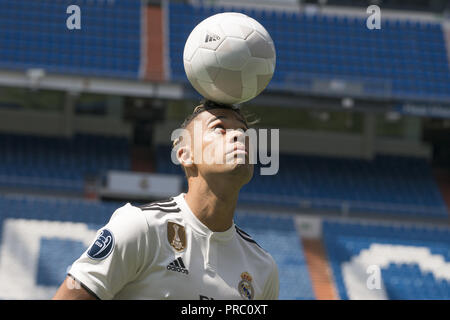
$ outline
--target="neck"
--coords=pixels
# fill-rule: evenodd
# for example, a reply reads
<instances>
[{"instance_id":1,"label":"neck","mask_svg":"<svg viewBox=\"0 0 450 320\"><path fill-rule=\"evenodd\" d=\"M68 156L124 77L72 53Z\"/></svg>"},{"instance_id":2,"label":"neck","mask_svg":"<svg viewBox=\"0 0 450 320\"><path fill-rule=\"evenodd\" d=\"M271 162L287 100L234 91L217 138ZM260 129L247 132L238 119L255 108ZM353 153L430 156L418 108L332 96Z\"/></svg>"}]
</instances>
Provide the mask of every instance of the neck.
<instances>
[{"instance_id":1,"label":"neck","mask_svg":"<svg viewBox=\"0 0 450 320\"><path fill-rule=\"evenodd\" d=\"M218 186L216 182L211 184L204 180L197 177L189 180L189 189L185 197L186 202L196 217L213 232L222 232L227 230L232 226L233 222L234 213L238 198L240 188L223 185ZM215 181L221 181L217 179L212 179Z\"/></svg>"}]
</instances>

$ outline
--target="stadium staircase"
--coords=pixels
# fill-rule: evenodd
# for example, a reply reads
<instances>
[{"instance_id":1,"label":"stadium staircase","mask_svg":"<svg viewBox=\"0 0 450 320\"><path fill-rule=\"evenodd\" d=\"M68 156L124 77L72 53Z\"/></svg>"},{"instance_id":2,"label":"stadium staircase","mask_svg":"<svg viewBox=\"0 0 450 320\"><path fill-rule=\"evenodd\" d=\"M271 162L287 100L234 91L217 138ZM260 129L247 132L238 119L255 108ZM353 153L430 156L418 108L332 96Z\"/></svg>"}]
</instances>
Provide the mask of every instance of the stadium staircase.
<instances>
[{"instance_id":1,"label":"stadium staircase","mask_svg":"<svg viewBox=\"0 0 450 320\"><path fill-rule=\"evenodd\" d=\"M336 300L337 298L333 282L331 271L329 267L324 247L322 243L321 239L309 239L303 238L302 242L305 258L307 263L312 285L316 299L319 300Z\"/></svg>"},{"instance_id":2,"label":"stadium staircase","mask_svg":"<svg viewBox=\"0 0 450 320\"><path fill-rule=\"evenodd\" d=\"M353 222L335 221L331 219L322 223L323 240L339 297L344 300L351 299L450 299L450 228L446 226L420 226L414 224L352 221ZM379 269L379 274L380 283L378 288L370 288L367 284L369 274L375 275L373 269L368 269L375 266Z\"/></svg>"},{"instance_id":3,"label":"stadium staircase","mask_svg":"<svg viewBox=\"0 0 450 320\"><path fill-rule=\"evenodd\" d=\"M436 168L432 170L434 176L441 193L443 199L446 204L448 210L450 213L450 170L448 169L440 169Z\"/></svg>"},{"instance_id":4,"label":"stadium staircase","mask_svg":"<svg viewBox=\"0 0 450 320\"><path fill-rule=\"evenodd\" d=\"M147 39L146 48L146 79L153 81L163 81L165 76L164 69L164 54L163 56L164 44L163 15L161 7L157 6L147 6L146 11L146 35L145 39Z\"/></svg>"}]
</instances>

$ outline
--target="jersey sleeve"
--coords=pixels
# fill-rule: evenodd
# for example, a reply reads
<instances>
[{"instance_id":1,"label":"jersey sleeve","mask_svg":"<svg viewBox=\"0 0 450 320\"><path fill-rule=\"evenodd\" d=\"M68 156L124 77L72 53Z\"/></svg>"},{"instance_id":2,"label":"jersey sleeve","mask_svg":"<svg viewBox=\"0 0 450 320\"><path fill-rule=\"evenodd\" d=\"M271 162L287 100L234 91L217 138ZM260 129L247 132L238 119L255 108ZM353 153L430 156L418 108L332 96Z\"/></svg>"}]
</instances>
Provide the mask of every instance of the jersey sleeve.
<instances>
[{"instance_id":1,"label":"jersey sleeve","mask_svg":"<svg viewBox=\"0 0 450 320\"><path fill-rule=\"evenodd\" d=\"M264 300L278 300L279 296L279 281L278 268L275 262L272 257L272 271L267 280L264 289Z\"/></svg>"},{"instance_id":2,"label":"jersey sleeve","mask_svg":"<svg viewBox=\"0 0 450 320\"><path fill-rule=\"evenodd\" d=\"M101 299L111 299L129 282L133 281L139 274L145 265L151 261L156 249L151 247L150 243L157 243L157 239L153 239L156 235L151 233L146 220L140 209L128 204L116 210L107 224L97 232L96 238L91 245L71 267L68 273L70 275L80 282L83 287Z\"/></svg>"}]
</instances>

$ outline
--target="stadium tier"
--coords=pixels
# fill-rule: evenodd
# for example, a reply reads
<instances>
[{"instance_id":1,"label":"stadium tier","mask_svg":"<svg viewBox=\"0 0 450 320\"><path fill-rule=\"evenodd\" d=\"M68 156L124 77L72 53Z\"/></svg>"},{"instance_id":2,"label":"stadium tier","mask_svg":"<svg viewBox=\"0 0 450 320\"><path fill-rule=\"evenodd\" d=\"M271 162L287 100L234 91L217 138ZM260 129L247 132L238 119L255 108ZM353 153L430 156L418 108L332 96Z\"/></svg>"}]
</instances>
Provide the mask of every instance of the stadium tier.
<instances>
[{"instance_id":1,"label":"stadium tier","mask_svg":"<svg viewBox=\"0 0 450 320\"><path fill-rule=\"evenodd\" d=\"M66 270L86 249L94 238L96 230L107 223L112 213L125 203L96 202L80 200L14 195L10 196L0 196L0 263L0 299L45 299L51 297L66 275ZM280 299L314 299L310 281L299 237L292 218L238 212L236 218L236 224L253 236L260 246L272 254L278 265L280 277Z\"/></svg>"},{"instance_id":2,"label":"stadium tier","mask_svg":"<svg viewBox=\"0 0 450 320\"><path fill-rule=\"evenodd\" d=\"M367 17L339 16L263 10L203 6L197 6L171 1L169 7L169 36L171 79L175 81L187 81L184 70L183 61L184 44L191 30L202 20L213 14L226 11L238 11L253 17L265 27L272 37L277 51L277 64L274 76L268 88L284 90L313 90L314 81L343 80L358 87L362 86L362 94L366 96L384 96L402 98L448 99L450 95L450 72L444 35L441 24L434 22L420 22L412 20L399 20L383 17L382 30L369 30L366 26Z\"/></svg>"},{"instance_id":3,"label":"stadium tier","mask_svg":"<svg viewBox=\"0 0 450 320\"><path fill-rule=\"evenodd\" d=\"M326 221L323 224L323 238L331 267L337 291L341 299L450 299L450 229L443 227L422 228L418 227L370 225L359 223L342 223ZM377 289L373 286L372 291L367 284L370 273L376 276L371 266L379 266L381 273L381 280ZM375 280L372 285L377 286Z\"/></svg>"},{"instance_id":4,"label":"stadium tier","mask_svg":"<svg viewBox=\"0 0 450 320\"><path fill-rule=\"evenodd\" d=\"M40 188L82 192L84 188L84 178L89 175L99 175L109 169L130 170L130 155L128 142L126 138L111 137L80 134L71 139L67 138L4 134L0 134L0 186L4 187L25 188Z\"/></svg>"},{"instance_id":5,"label":"stadium tier","mask_svg":"<svg viewBox=\"0 0 450 320\"><path fill-rule=\"evenodd\" d=\"M43 68L50 72L57 73L115 77L137 78L140 61L140 35L141 1L135 0L95 1L84 0L75 2L82 10L82 24L80 30L69 30L66 25L66 21L71 15L66 13L69 4L73 4L66 1L54 1L50 0L38 1L28 0L16 1L0 0L0 68L24 70L30 68Z\"/></svg>"},{"instance_id":6,"label":"stadium tier","mask_svg":"<svg viewBox=\"0 0 450 320\"><path fill-rule=\"evenodd\" d=\"M287 217L265 214L253 214L242 212L237 212L234 222L252 236L260 246L270 253L278 265L280 282L280 299L315 299L308 270L299 236L292 217Z\"/></svg>"},{"instance_id":7,"label":"stadium tier","mask_svg":"<svg viewBox=\"0 0 450 320\"><path fill-rule=\"evenodd\" d=\"M257 205L269 204L274 205L298 207L302 206L315 209L377 214L389 214L402 216L432 218L448 218L447 208L437 185L433 178L430 166L426 159L420 158L385 156L378 156L373 160L329 158L325 157L302 155L280 155L279 172L273 176L263 176L259 174L259 164L255 166L255 173L250 183L244 186L240 194L240 201ZM170 151L167 147L159 146L156 153L157 157L157 170L161 173L182 174L181 168L173 164L170 159Z\"/></svg>"}]
</instances>

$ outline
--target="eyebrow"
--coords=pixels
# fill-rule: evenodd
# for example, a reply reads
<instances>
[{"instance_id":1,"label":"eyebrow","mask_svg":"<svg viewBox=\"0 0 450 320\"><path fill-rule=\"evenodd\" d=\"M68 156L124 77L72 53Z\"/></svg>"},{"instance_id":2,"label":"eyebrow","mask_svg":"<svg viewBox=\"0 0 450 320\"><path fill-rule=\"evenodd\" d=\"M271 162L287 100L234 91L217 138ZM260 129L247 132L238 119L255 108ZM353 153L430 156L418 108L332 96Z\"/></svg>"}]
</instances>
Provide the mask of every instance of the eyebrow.
<instances>
[{"instance_id":1,"label":"eyebrow","mask_svg":"<svg viewBox=\"0 0 450 320\"><path fill-rule=\"evenodd\" d=\"M214 117L210 119L207 124L208 125L214 121L217 120L223 119L227 119L228 118L224 116L220 116L220 115L218 116L212 116ZM244 124L245 127L247 130L248 126L242 119L236 118L236 120L237 120L243 124Z\"/></svg>"}]
</instances>

